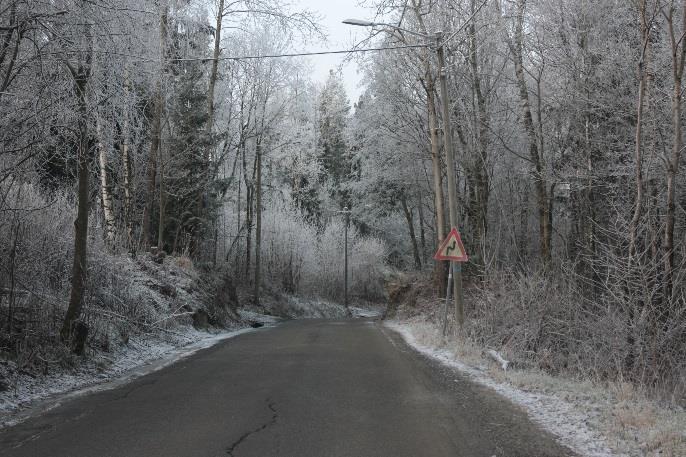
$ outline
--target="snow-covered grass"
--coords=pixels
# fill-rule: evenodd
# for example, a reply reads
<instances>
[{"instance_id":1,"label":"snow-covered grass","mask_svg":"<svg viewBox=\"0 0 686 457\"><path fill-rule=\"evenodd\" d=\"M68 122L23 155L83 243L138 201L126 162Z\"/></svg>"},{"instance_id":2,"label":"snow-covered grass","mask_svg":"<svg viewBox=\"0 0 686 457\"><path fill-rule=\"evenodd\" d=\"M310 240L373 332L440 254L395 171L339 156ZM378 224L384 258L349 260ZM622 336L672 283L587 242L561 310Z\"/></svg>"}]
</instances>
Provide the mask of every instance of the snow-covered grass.
<instances>
[{"instance_id":1,"label":"snow-covered grass","mask_svg":"<svg viewBox=\"0 0 686 457\"><path fill-rule=\"evenodd\" d=\"M57 372L44 376L16 371L13 362L0 362L0 378L11 380L13 387L0 392L0 428L18 423L30 416L58 405L63 399L92 392L116 387L143 375L156 371L170 364L226 339L253 330L246 328L210 333L188 327L173 334L132 337L127 347L121 347L111 353L98 353L74 369Z\"/></svg>"},{"instance_id":2,"label":"snow-covered grass","mask_svg":"<svg viewBox=\"0 0 686 457\"><path fill-rule=\"evenodd\" d=\"M387 326L401 334L407 343L422 353L462 372L478 383L487 386L524 408L535 422L556 436L563 443L581 455L592 457L619 456L686 456L686 410L673 406L662 405L645 397L628 384L597 385L590 382L551 376L540 371L511 369L505 372L495 363L482 357L483 349L463 340L444 338L436 325L421 318L408 320L386 322Z\"/></svg>"}]
</instances>

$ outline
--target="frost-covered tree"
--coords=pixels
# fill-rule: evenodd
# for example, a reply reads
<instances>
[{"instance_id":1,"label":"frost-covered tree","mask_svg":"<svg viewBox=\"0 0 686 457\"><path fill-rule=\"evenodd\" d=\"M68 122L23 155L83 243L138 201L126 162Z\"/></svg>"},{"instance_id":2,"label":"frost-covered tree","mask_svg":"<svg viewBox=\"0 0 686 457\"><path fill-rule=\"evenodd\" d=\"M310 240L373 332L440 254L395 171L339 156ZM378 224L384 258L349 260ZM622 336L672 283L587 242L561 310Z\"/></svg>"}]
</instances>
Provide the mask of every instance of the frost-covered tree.
<instances>
[{"instance_id":1,"label":"frost-covered tree","mask_svg":"<svg viewBox=\"0 0 686 457\"><path fill-rule=\"evenodd\" d=\"M346 130L348 123L348 118L351 107L340 75L331 70L328 78L319 96L318 117L318 140L319 158L322 164L323 175L321 179L328 182L331 189L332 197L343 207L349 205L349 199L346 185L353 175L351 152L346 140Z\"/></svg>"},{"instance_id":2,"label":"frost-covered tree","mask_svg":"<svg viewBox=\"0 0 686 457\"><path fill-rule=\"evenodd\" d=\"M166 126L163 130L160 160L160 199L158 223L158 247L173 252L184 251L198 258L203 240L211 240L216 207L214 176L211 172L210 152L215 140L208 132L207 73L206 65L201 60L183 60L186 56L200 57L209 46L210 30L204 22L205 12L201 10L179 13L170 21L169 34L170 39L169 90L173 95L166 103Z\"/></svg>"}]
</instances>

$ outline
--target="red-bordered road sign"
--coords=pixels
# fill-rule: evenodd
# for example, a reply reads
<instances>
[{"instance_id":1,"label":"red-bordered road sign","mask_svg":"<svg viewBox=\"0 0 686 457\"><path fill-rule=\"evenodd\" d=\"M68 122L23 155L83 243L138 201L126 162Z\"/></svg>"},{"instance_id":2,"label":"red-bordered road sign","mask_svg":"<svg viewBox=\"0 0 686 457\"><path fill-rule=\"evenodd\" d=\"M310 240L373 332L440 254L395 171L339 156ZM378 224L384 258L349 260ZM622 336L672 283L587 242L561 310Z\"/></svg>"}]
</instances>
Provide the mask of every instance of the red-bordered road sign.
<instances>
[{"instance_id":1,"label":"red-bordered road sign","mask_svg":"<svg viewBox=\"0 0 686 457\"><path fill-rule=\"evenodd\" d=\"M468 257L459 233L454 226L448 235L440 246L433 259L460 262L468 262Z\"/></svg>"}]
</instances>

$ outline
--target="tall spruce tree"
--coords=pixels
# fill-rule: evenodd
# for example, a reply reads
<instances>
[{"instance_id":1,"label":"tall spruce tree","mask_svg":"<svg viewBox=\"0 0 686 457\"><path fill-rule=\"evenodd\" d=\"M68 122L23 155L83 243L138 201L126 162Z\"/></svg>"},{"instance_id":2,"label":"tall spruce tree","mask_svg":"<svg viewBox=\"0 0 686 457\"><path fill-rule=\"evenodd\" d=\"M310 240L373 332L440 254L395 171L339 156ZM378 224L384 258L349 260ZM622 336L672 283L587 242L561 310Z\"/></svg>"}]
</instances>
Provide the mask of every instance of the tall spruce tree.
<instances>
[{"instance_id":1,"label":"tall spruce tree","mask_svg":"<svg viewBox=\"0 0 686 457\"><path fill-rule=\"evenodd\" d=\"M171 67L172 81L174 97L167 102L169 127L164 170L164 197L161 201L162 210L166 215L159 245L173 252L187 251L195 257L201 256L201 241L211 238L209 234L216 211L213 195L214 184L209 152L215 139L207 131L208 111L206 64L197 60L175 60ZM188 53L195 55L208 47L211 34L208 27L193 27L197 22L191 17L173 27L170 33L174 56L181 57Z\"/></svg>"},{"instance_id":2,"label":"tall spruce tree","mask_svg":"<svg viewBox=\"0 0 686 457\"><path fill-rule=\"evenodd\" d=\"M332 196L342 207L349 205L349 193L346 188L346 183L350 180L352 171L352 160L350 151L345 138L350 105L340 75L331 70L325 85L320 95L319 110L319 127L318 148L323 172L322 181L328 181L331 189Z\"/></svg>"}]
</instances>

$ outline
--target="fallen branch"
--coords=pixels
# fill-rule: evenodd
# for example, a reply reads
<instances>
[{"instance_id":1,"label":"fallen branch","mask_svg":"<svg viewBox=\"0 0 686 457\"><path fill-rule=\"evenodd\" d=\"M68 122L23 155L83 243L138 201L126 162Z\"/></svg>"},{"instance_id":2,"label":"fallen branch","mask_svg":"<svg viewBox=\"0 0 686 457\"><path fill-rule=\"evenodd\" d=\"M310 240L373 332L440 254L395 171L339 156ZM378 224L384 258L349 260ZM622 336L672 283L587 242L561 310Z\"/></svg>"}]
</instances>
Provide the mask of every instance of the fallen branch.
<instances>
[{"instance_id":1,"label":"fallen branch","mask_svg":"<svg viewBox=\"0 0 686 457\"><path fill-rule=\"evenodd\" d=\"M486 354L497 363L498 363L503 370L503 371L507 371L508 366L512 363L511 362L503 358L497 351L491 349L486 351Z\"/></svg>"},{"instance_id":2,"label":"fallen branch","mask_svg":"<svg viewBox=\"0 0 686 457\"><path fill-rule=\"evenodd\" d=\"M160 326L143 322L133 320L122 315L111 311L100 308L91 308L90 310L113 318L121 320L136 326L140 326L154 329L158 330L181 337L191 340L193 339L181 333L173 331Z\"/></svg>"},{"instance_id":3,"label":"fallen branch","mask_svg":"<svg viewBox=\"0 0 686 457\"><path fill-rule=\"evenodd\" d=\"M175 313L174 313L170 315L153 322L152 324L146 324L149 325L155 325L171 319L187 316L195 314L195 312L189 311L191 312Z\"/></svg>"}]
</instances>

